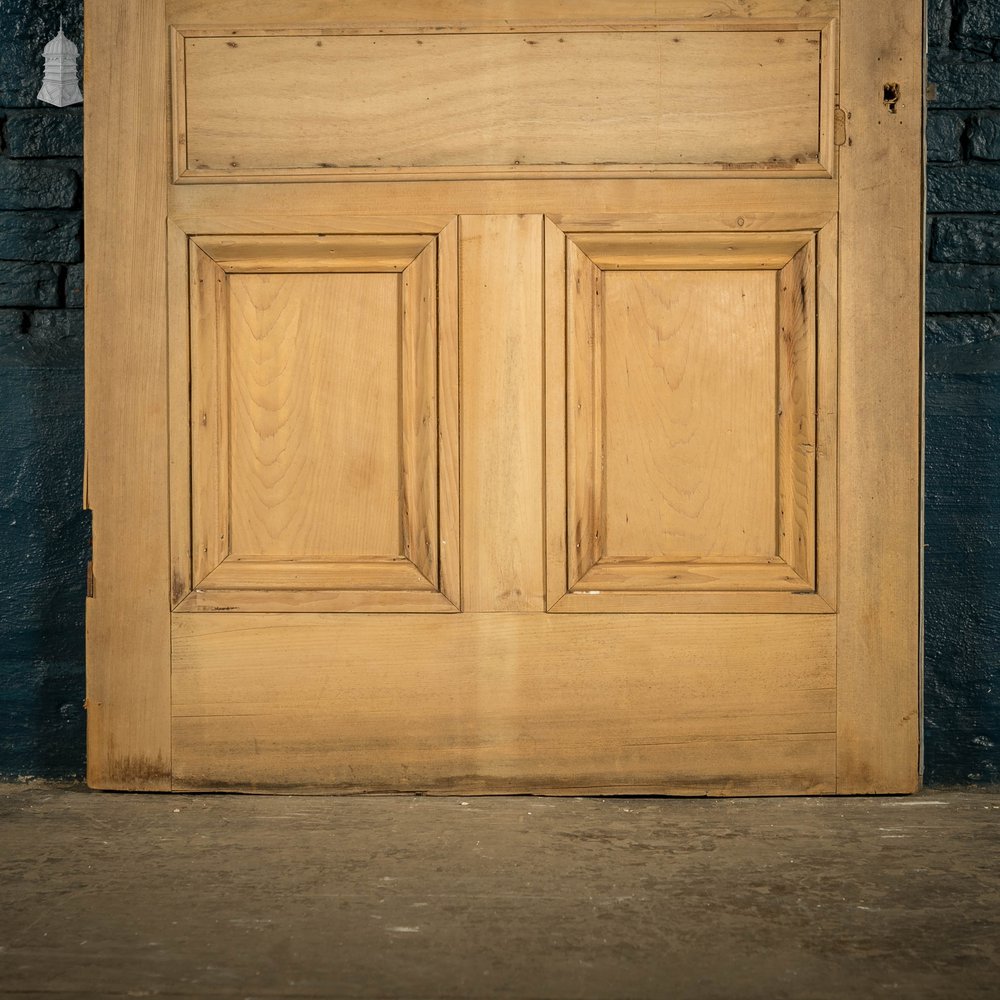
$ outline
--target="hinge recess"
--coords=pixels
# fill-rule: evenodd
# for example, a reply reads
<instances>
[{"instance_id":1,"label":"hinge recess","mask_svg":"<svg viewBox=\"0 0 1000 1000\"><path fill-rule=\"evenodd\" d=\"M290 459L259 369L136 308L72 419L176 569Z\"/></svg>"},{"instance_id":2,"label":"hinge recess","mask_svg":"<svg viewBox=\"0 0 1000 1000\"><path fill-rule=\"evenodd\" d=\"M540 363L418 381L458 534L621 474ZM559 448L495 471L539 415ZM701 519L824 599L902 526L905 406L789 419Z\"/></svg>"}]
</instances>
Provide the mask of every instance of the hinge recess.
<instances>
[{"instance_id":1,"label":"hinge recess","mask_svg":"<svg viewBox=\"0 0 1000 1000\"><path fill-rule=\"evenodd\" d=\"M93 560L88 559L86 565L86 598L93 598L95 595L95 586L94 577Z\"/></svg>"},{"instance_id":2,"label":"hinge recess","mask_svg":"<svg viewBox=\"0 0 1000 1000\"><path fill-rule=\"evenodd\" d=\"M838 147L845 145L847 141L847 124L848 116L844 109L838 106L834 110L834 144Z\"/></svg>"}]
</instances>

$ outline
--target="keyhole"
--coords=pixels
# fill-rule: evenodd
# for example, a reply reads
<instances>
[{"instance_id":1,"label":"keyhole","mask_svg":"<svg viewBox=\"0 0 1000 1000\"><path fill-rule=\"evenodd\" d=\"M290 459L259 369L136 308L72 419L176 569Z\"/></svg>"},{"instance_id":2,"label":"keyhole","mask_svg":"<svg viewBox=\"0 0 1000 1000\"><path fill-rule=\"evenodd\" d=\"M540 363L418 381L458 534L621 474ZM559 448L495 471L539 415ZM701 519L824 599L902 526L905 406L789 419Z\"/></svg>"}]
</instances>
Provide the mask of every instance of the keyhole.
<instances>
[{"instance_id":1,"label":"keyhole","mask_svg":"<svg viewBox=\"0 0 1000 1000\"><path fill-rule=\"evenodd\" d=\"M884 93L883 100L890 114L897 114L897 105L900 99L900 85L897 83L888 83L884 85Z\"/></svg>"}]
</instances>

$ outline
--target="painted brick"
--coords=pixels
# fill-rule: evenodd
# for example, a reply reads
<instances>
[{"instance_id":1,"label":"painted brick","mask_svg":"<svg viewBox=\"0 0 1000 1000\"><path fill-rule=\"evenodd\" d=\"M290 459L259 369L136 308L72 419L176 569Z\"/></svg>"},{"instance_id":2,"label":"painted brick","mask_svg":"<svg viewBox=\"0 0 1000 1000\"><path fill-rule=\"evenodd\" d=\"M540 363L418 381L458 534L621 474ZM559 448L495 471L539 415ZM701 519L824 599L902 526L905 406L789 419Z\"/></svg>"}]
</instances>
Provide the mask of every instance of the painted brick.
<instances>
[{"instance_id":1,"label":"painted brick","mask_svg":"<svg viewBox=\"0 0 1000 1000\"><path fill-rule=\"evenodd\" d=\"M46 261L70 263L79 261L82 255L81 238L81 218L79 213L65 212L59 213L41 212L0 213L0 260Z\"/></svg>"},{"instance_id":2,"label":"painted brick","mask_svg":"<svg viewBox=\"0 0 1000 1000\"><path fill-rule=\"evenodd\" d=\"M937 346L928 345L925 350L925 370L930 375L944 374L951 375L972 375L986 373L1000 373L1000 339L973 345Z\"/></svg>"},{"instance_id":3,"label":"painted brick","mask_svg":"<svg viewBox=\"0 0 1000 1000\"><path fill-rule=\"evenodd\" d=\"M58 31L60 18L64 18L64 31L80 45L82 30L83 5L81 0L0 0L0 37L43 46ZM30 63L21 66L22 75L29 70Z\"/></svg>"},{"instance_id":4,"label":"painted brick","mask_svg":"<svg viewBox=\"0 0 1000 1000\"><path fill-rule=\"evenodd\" d=\"M0 518L0 548L5 554L6 571L20 564L24 585L31 589L30 558L16 558L12 550L18 550L36 523L40 529L45 526L31 519L32 511L59 512L60 520L66 522L81 509L80 479L83 457L83 372L79 367L52 369L11 366L0 368L0 424L6 429L5 460L0 465L0 509L20 522L14 526L5 518ZM81 549L77 545L72 553L62 553L56 546L51 553L31 542L42 565L78 565ZM3 588L0 592L0 650L4 639L12 635L10 619L3 614L22 597ZM59 581L54 579L45 584L55 592ZM74 587L78 579L74 574L64 582ZM55 538L46 542L40 535L38 541L55 547ZM23 623L16 624L15 631L23 627Z\"/></svg>"},{"instance_id":5,"label":"painted brick","mask_svg":"<svg viewBox=\"0 0 1000 1000\"><path fill-rule=\"evenodd\" d=\"M992 42L1000 38L1000 9L994 0L963 0L959 17L957 35L960 44L980 39Z\"/></svg>"},{"instance_id":6,"label":"painted brick","mask_svg":"<svg viewBox=\"0 0 1000 1000\"><path fill-rule=\"evenodd\" d=\"M949 44L953 15L951 0L928 0L927 16L928 20L928 43L930 47L943 47Z\"/></svg>"},{"instance_id":7,"label":"painted brick","mask_svg":"<svg viewBox=\"0 0 1000 1000\"><path fill-rule=\"evenodd\" d=\"M940 112L932 111L928 114L927 127L927 151L929 162L958 162L962 155L962 138L966 128L966 119L961 114L954 112Z\"/></svg>"},{"instance_id":8,"label":"painted brick","mask_svg":"<svg viewBox=\"0 0 1000 1000\"><path fill-rule=\"evenodd\" d=\"M84 755L84 567L89 547L89 515L80 510L80 470L82 466L82 370L0 366L0 426L4 427L3 460L0 464L0 544L5 556L4 584L0 587L0 774L69 777L82 774Z\"/></svg>"},{"instance_id":9,"label":"painted brick","mask_svg":"<svg viewBox=\"0 0 1000 1000\"><path fill-rule=\"evenodd\" d=\"M963 312L982 313L1000 311L1000 268L987 265L943 264L931 262L927 268L926 291L926 307L930 313L959 313Z\"/></svg>"},{"instance_id":10,"label":"painted brick","mask_svg":"<svg viewBox=\"0 0 1000 1000\"><path fill-rule=\"evenodd\" d=\"M13 309L0 309L0 354L2 354L4 342L8 339L20 336L27 327L27 316L24 311Z\"/></svg>"},{"instance_id":11,"label":"painted brick","mask_svg":"<svg viewBox=\"0 0 1000 1000\"><path fill-rule=\"evenodd\" d=\"M931 232L930 257L933 261L951 263L1000 264L1000 216L939 216L934 220Z\"/></svg>"},{"instance_id":12,"label":"painted brick","mask_svg":"<svg viewBox=\"0 0 1000 1000\"><path fill-rule=\"evenodd\" d=\"M83 367L84 315L82 310L76 309L60 310L36 310L30 314L29 339L32 343L34 355L48 367Z\"/></svg>"},{"instance_id":13,"label":"painted brick","mask_svg":"<svg viewBox=\"0 0 1000 1000\"><path fill-rule=\"evenodd\" d=\"M65 305L70 308L83 308L84 302L84 265L80 263L69 266L66 271L65 290Z\"/></svg>"},{"instance_id":14,"label":"painted brick","mask_svg":"<svg viewBox=\"0 0 1000 1000\"><path fill-rule=\"evenodd\" d=\"M932 421L963 418L980 419L991 425L1000 424L1000 375L993 374L937 374L929 376L926 381L926 394L925 415L929 426ZM996 462L997 451L990 459L1000 474L1000 462ZM983 517L989 519L992 513L988 510L980 510ZM950 483L951 479L945 474L943 482ZM928 485L928 502L930 502L930 485ZM1000 529L1000 517L995 523ZM929 484L933 479L928 472Z\"/></svg>"},{"instance_id":15,"label":"painted brick","mask_svg":"<svg viewBox=\"0 0 1000 1000\"><path fill-rule=\"evenodd\" d=\"M83 310L36 310L27 315L20 328L13 328L4 335L0 334L0 367L20 366L54 368L81 368L83 361Z\"/></svg>"},{"instance_id":16,"label":"painted brick","mask_svg":"<svg viewBox=\"0 0 1000 1000\"><path fill-rule=\"evenodd\" d=\"M1000 339L1000 315L990 313L988 314L938 315L929 315L926 324L926 341L928 345L946 345L951 346L972 345Z\"/></svg>"},{"instance_id":17,"label":"painted brick","mask_svg":"<svg viewBox=\"0 0 1000 1000\"><path fill-rule=\"evenodd\" d=\"M1000 590L1000 472L1000 374L976 376L930 375L927 380L926 464L925 625L925 781L929 784L1000 783L1000 698L997 693L998 653L1000 646L1000 605L994 597Z\"/></svg>"},{"instance_id":18,"label":"painted brick","mask_svg":"<svg viewBox=\"0 0 1000 1000\"><path fill-rule=\"evenodd\" d=\"M46 41L48 37L47 33L58 29L60 16L66 17L66 32L74 29L78 34L82 27L82 3L78 0L30 0L29 4L21 0L0 0L0 30L7 37Z\"/></svg>"},{"instance_id":19,"label":"painted brick","mask_svg":"<svg viewBox=\"0 0 1000 1000\"><path fill-rule=\"evenodd\" d=\"M48 264L0 261L0 307L53 307L59 304L59 270L56 266Z\"/></svg>"},{"instance_id":20,"label":"painted brick","mask_svg":"<svg viewBox=\"0 0 1000 1000\"><path fill-rule=\"evenodd\" d=\"M976 375L1000 373L1000 314L941 315L928 317L926 326L925 369L930 374Z\"/></svg>"},{"instance_id":21,"label":"painted brick","mask_svg":"<svg viewBox=\"0 0 1000 1000\"><path fill-rule=\"evenodd\" d=\"M83 707L85 693L84 650L74 650L64 659L54 657L49 651L52 642L38 635L31 644L38 651L31 658L17 659L9 650L0 656L0 760L8 763L4 773L7 779L26 777L57 779L83 779L84 772L85 713Z\"/></svg>"},{"instance_id":22,"label":"painted brick","mask_svg":"<svg viewBox=\"0 0 1000 1000\"><path fill-rule=\"evenodd\" d=\"M65 109L15 111L9 114L5 127L6 151L9 156L17 158L30 157L79 157L83 155L82 142L82 111L78 106Z\"/></svg>"},{"instance_id":23,"label":"painted brick","mask_svg":"<svg viewBox=\"0 0 1000 1000\"><path fill-rule=\"evenodd\" d=\"M980 116L974 119L970 125L969 132L969 150L972 157L979 160L1000 161L1000 116Z\"/></svg>"},{"instance_id":24,"label":"painted brick","mask_svg":"<svg viewBox=\"0 0 1000 1000\"><path fill-rule=\"evenodd\" d=\"M14 210L48 208L71 208L75 202L78 186L78 177L74 170L61 164L56 165L29 161L15 161L0 158L0 210Z\"/></svg>"},{"instance_id":25,"label":"painted brick","mask_svg":"<svg viewBox=\"0 0 1000 1000\"><path fill-rule=\"evenodd\" d=\"M954 166L932 165L927 168L927 189L928 211L933 213L962 212L968 213L1000 211L1000 164L982 163L971 163Z\"/></svg>"},{"instance_id":26,"label":"painted brick","mask_svg":"<svg viewBox=\"0 0 1000 1000\"><path fill-rule=\"evenodd\" d=\"M927 78L936 85L937 91L934 104L936 108L966 108L971 109L1000 108L1000 63L984 60L971 62L955 58L945 59L937 58L930 61Z\"/></svg>"}]
</instances>

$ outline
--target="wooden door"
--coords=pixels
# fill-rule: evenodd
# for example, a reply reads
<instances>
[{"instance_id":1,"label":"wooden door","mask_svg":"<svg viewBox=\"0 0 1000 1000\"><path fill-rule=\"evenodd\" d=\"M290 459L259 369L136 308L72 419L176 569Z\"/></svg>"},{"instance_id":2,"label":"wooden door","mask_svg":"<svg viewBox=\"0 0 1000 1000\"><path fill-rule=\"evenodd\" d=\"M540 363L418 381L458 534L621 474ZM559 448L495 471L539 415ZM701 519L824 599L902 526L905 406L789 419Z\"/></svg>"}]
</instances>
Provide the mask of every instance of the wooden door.
<instances>
[{"instance_id":1,"label":"wooden door","mask_svg":"<svg viewBox=\"0 0 1000 1000\"><path fill-rule=\"evenodd\" d=\"M508 0L485 4L462 0L104 0L87 5L87 504L94 510L93 585L88 618L89 781L94 787L155 789L718 794L906 792L918 786L922 4L831 0Z\"/></svg>"}]
</instances>

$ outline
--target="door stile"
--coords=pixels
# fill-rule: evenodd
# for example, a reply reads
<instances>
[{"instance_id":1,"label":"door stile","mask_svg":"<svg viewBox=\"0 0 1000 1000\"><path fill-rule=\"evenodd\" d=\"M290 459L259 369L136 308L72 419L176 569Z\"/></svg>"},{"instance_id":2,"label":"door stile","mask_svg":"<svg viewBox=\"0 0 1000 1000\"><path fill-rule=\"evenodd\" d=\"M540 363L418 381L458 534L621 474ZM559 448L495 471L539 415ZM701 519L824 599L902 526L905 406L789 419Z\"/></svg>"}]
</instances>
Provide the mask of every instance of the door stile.
<instances>
[{"instance_id":1,"label":"door stile","mask_svg":"<svg viewBox=\"0 0 1000 1000\"><path fill-rule=\"evenodd\" d=\"M167 434L166 249L166 196L169 167L167 79L167 37L163 4L118 0L87 4L85 12L87 102L85 106L86 182L86 445L89 469L88 496L93 515L94 593L87 603L87 777L91 788L167 790L171 787L169 502Z\"/></svg>"},{"instance_id":2,"label":"door stile","mask_svg":"<svg viewBox=\"0 0 1000 1000\"><path fill-rule=\"evenodd\" d=\"M851 333L842 340L840 358L840 443L838 674L838 791L845 794L902 793L918 789L920 608L920 506L922 297L913 277L922 273L922 168L924 89L923 54L923 9L921 4L872 4L866 0L842 0L841 104L847 115L847 143L841 147L841 329ZM898 84L901 97L893 110L883 101L886 85ZM888 370L879 358L894 358Z\"/></svg>"}]
</instances>

